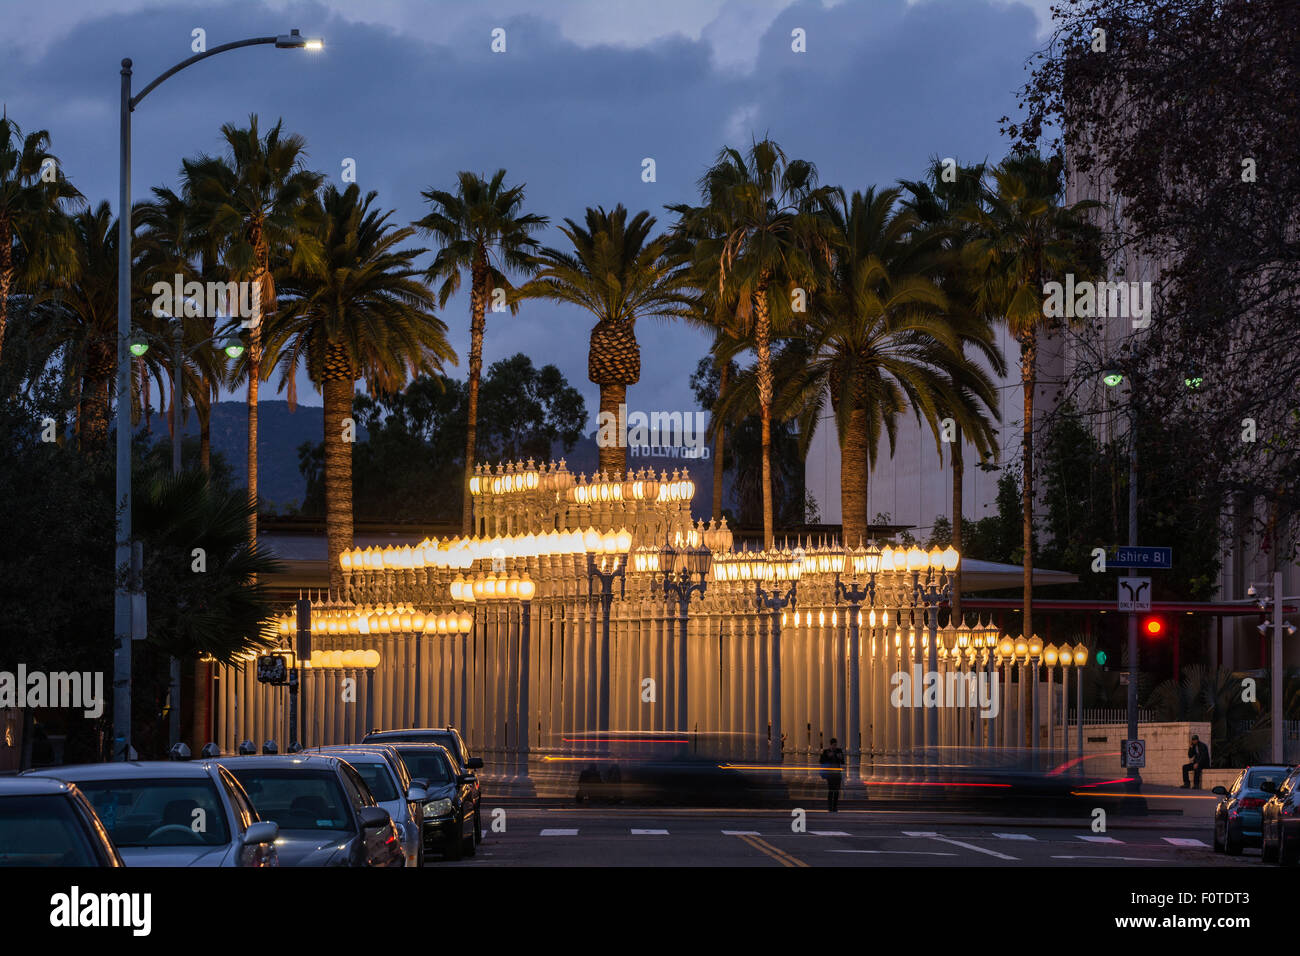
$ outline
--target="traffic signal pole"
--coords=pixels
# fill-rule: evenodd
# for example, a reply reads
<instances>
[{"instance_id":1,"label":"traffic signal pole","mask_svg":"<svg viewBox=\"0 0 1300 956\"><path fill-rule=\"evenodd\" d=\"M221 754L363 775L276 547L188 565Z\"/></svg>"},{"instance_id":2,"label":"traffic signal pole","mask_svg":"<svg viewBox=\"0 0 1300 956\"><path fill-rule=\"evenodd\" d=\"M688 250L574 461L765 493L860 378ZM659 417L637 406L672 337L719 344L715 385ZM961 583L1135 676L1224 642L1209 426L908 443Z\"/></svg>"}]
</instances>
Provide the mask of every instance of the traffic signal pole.
<instances>
[{"instance_id":1,"label":"traffic signal pole","mask_svg":"<svg viewBox=\"0 0 1300 956\"><path fill-rule=\"evenodd\" d=\"M1138 611L1130 610L1128 614L1128 652L1127 723L1128 727L1127 740L1138 740L1137 686L1138 682ZM1135 403L1130 404L1130 423L1128 529L1129 546L1134 548L1138 545L1137 534L1137 412ZM1126 786L1130 792L1137 792L1141 786L1141 774L1139 768L1127 768L1130 781Z\"/></svg>"}]
</instances>

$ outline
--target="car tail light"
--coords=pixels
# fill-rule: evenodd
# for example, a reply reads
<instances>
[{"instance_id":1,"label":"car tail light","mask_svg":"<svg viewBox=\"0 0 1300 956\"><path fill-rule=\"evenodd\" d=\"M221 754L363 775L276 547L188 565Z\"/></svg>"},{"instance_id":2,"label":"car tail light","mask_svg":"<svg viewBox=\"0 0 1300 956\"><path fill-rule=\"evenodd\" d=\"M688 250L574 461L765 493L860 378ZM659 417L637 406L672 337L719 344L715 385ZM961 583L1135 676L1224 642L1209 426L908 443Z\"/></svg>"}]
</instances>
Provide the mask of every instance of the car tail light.
<instances>
[{"instance_id":1,"label":"car tail light","mask_svg":"<svg viewBox=\"0 0 1300 956\"><path fill-rule=\"evenodd\" d=\"M264 844L252 844L243 846L240 851L238 865L242 867L278 867L278 852L274 844L266 843Z\"/></svg>"},{"instance_id":2,"label":"car tail light","mask_svg":"<svg viewBox=\"0 0 1300 956\"><path fill-rule=\"evenodd\" d=\"M1239 800L1236 807L1240 810L1248 810L1259 809L1263 806L1265 801L1261 798L1255 798L1247 797Z\"/></svg>"}]
</instances>

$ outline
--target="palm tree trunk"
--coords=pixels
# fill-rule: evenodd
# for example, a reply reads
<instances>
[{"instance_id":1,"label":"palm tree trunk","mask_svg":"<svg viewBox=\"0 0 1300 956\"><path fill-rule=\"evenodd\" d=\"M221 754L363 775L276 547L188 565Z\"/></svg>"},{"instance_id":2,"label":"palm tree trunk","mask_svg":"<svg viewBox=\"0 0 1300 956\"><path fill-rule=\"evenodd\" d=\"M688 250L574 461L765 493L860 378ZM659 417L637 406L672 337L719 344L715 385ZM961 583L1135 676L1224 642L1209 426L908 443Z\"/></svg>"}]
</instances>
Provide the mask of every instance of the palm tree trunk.
<instances>
[{"instance_id":1,"label":"palm tree trunk","mask_svg":"<svg viewBox=\"0 0 1300 956\"><path fill-rule=\"evenodd\" d=\"M713 423L715 431L714 446L712 504L712 517L720 519L722 514L724 462L725 424L714 414ZM720 402L728 383L730 361L724 363L719 372L718 401Z\"/></svg>"},{"instance_id":2,"label":"palm tree trunk","mask_svg":"<svg viewBox=\"0 0 1300 956\"><path fill-rule=\"evenodd\" d=\"M464 480L462 484L463 497L462 534L468 536L473 532L472 498L469 487L476 459L477 415L481 373L488 275L485 254L481 252L476 258L472 270L471 309L471 340L469 360L468 409Z\"/></svg>"},{"instance_id":3,"label":"palm tree trunk","mask_svg":"<svg viewBox=\"0 0 1300 956\"><path fill-rule=\"evenodd\" d=\"M258 429L258 393L260 381L261 348L260 333L260 316L256 316L257 323L250 331L248 352L249 356L247 407L248 436L247 451L248 477L248 498L253 510L249 520L249 545L255 545L257 540L258 474L258 457L257 453Z\"/></svg>"},{"instance_id":4,"label":"palm tree trunk","mask_svg":"<svg viewBox=\"0 0 1300 956\"><path fill-rule=\"evenodd\" d=\"M211 444L211 404L210 389L205 379L200 397L196 402L196 412L198 417L200 434L200 466L205 474L210 474Z\"/></svg>"},{"instance_id":5,"label":"palm tree trunk","mask_svg":"<svg viewBox=\"0 0 1300 956\"><path fill-rule=\"evenodd\" d=\"M846 547L856 547L864 542L868 532L867 511L867 497L869 477L867 423L867 410L858 406L850 412L848 428L841 446L841 478L842 543Z\"/></svg>"},{"instance_id":6,"label":"palm tree trunk","mask_svg":"<svg viewBox=\"0 0 1300 956\"><path fill-rule=\"evenodd\" d=\"M1022 448L1023 478L1022 497L1023 519L1023 634L1027 638L1033 634L1032 609L1033 515L1034 482L1033 475L1033 415L1036 374L1036 336L1032 331L1021 336L1021 370L1023 391L1024 417Z\"/></svg>"},{"instance_id":7,"label":"palm tree trunk","mask_svg":"<svg viewBox=\"0 0 1300 956\"><path fill-rule=\"evenodd\" d=\"M324 466L327 554L331 590L342 590L343 576L339 560L341 553L353 547L352 444L343 440L344 419L350 415L355 381L344 373L327 371L322 387L324 404Z\"/></svg>"},{"instance_id":8,"label":"palm tree trunk","mask_svg":"<svg viewBox=\"0 0 1300 956\"><path fill-rule=\"evenodd\" d=\"M773 548L774 530L771 461L771 423L773 388L773 376L771 364L771 333L770 316L766 299L766 282L760 282L754 294L755 328L758 386L760 406L761 440L762 507L765 550Z\"/></svg>"},{"instance_id":9,"label":"palm tree trunk","mask_svg":"<svg viewBox=\"0 0 1300 956\"><path fill-rule=\"evenodd\" d=\"M600 392L599 407L601 421L608 421L607 415L611 416L617 423L620 406L626 403L627 386L622 384L603 384L598 387ZM598 449L599 470L607 476L616 476L620 481L626 468L626 449L618 441L607 447L601 445Z\"/></svg>"},{"instance_id":10,"label":"palm tree trunk","mask_svg":"<svg viewBox=\"0 0 1300 956\"><path fill-rule=\"evenodd\" d=\"M12 245L12 236L8 220L4 219L0 221L0 357L3 353L3 345L7 324L9 299L13 278Z\"/></svg>"},{"instance_id":11,"label":"palm tree trunk","mask_svg":"<svg viewBox=\"0 0 1300 956\"><path fill-rule=\"evenodd\" d=\"M963 491L964 465L961 427L956 427L951 457L951 463L953 475L953 503L951 523L951 545L960 555L962 551ZM955 627L961 624L961 565L960 560L953 574L950 621Z\"/></svg>"},{"instance_id":12,"label":"palm tree trunk","mask_svg":"<svg viewBox=\"0 0 1300 956\"><path fill-rule=\"evenodd\" d=\"M96 451L103 448L107 441L109 410L110 382L116 367L115 354L103 341L93 341L88 350L86 366L82 382L79 416L80 421L79 448L84 453ZM130 391L119 400L131 402Z\"/></svg>"}]
</instances>

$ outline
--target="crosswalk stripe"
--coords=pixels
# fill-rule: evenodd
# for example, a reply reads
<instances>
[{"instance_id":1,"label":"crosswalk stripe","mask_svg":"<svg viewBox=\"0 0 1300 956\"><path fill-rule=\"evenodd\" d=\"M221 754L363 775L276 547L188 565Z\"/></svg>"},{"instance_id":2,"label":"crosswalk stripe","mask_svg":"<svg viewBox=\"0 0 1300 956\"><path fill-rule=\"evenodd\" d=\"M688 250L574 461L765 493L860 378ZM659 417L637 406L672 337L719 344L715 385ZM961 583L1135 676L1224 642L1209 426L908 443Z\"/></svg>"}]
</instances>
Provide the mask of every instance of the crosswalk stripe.
<instances>
[{"instance_id":1,"label":"crosswalk stripe","mask_svg":"<svg viewBox=\"0 0 1300 956\"><path fill-rule=\"evenodd\" d=\"M939 833L932 831L902 831L905 836L914 837L930 838L937 837Z\"/></svg>"},{"instance_id":2,"label":"crosswalk stripe","mask_svg":"<svg viewBox=\"0 0 1300 956\"><path fill-rule=\"evenodd\" d=\"M579 831L575 828L547 828L540 831L540 836L576 836Z\"/></svg>"},{"instance_id":3,"label":"crosswalk stripe","mask_svg":"<svg viewBox=\"0 0 1300 956\"><path fill-rule=\"evenodd\" d=\"M1077 838L1086 842L1112 844L1121 844L1124 842L1109 836L1083 835L1076 834Z\"/></svg>"},{"instance_id":4,"label":"crosswalk stripe","mask_svg":"<svg viewBox=\"0 0 1300 956\"><path fill-rule=\"evenodd\" d=\"M850 834L844 831L809 831L810 835L823 836L849 836Z\"/></svg>"},{"instance_id":5,"label":"crosswalk stripe","mask_svg":"<svg viewBox=\"0 0 1300 956\"><path fill-rule=\"evenodd\" d=\"M630 831L632 835L668 835L669 831L666 829L638 829L634 828Z\"/></svg>"},{"instance_id":6,"label":"crosswalk stripe","mask_svg":"<svg viewBox=\"0 0 1300 956\"><path fill-rule=\"evenodd\" d=\"M720 832L724 835L737 836L743 836L748 835L757 836L761 835L760 831L744 830L723 830Z\"/></svg>"},{"instance_id":7,"label":"crosswalk stripe","mask_svg":"<svg viewBox=\"0 0 1300 956\"><path fill-rule=\"evenodd\" d=\"M992 835L1000 839L1009 840L1032 841L1036 841L1036 838L1028 834L1014 833L1008 833L994 832Z\"/></svg>"},{"instance_id":8,"label":"crosswalk stripe","mask_svg":"<svg viewBox=\"0 0 1300 956\"><path fill-rule=\"evenodd\" d=\"M1188 838L1181 838L1163 837L1164 841L1176 846L1183 847L1195 847L1204 848L1208 845L1198 839Z\"/></svg>"}]
</instances>

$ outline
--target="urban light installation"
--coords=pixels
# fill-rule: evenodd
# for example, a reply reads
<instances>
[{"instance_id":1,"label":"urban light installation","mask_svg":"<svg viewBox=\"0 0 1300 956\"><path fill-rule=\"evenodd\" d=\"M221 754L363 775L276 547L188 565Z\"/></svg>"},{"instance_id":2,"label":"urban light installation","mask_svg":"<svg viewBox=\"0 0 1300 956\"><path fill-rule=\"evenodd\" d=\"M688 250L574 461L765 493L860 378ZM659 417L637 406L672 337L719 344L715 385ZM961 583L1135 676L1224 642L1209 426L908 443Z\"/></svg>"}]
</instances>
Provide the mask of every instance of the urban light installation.
<instances>
[{"instance_id":1,"label":"urban light installation","mask_svg":"<svg viewBox=\"0 0 1300 956\"><path fill-rule=\"evenodd\" d=\"M595 585L599 580L601 589L599 595L602 613L597 726L602 731L609 729L611 674L610 619L613 596L613 581L618 579L621 598L625 596L626 555L630 551L632 536L626 529L602 535L590 528L584 536L584 544L587 554L587 567L589 590L589 598L595 597Z\"/></svg>"},{"instance_id":2,"label":"urban light installation","mask_svg":"<svg viewBox=\"0 0 1300 956\"><path fill-rule=\"evenodd\" d=\"M927 646L927 673L938 673L938 613L940 604L948 602L951 597L952 572L956 570L960 560L958 552L950 546L943 550L935 547L928 553L914 545L907 553L907 569L912 575L913 602L915 606L925 606L926 624L929 638ZM938 713L936 708L930 707L925 712L925 736L927 749L938 745Z\"/></svg>"},{"instance_id":3,"label":"urban light installation","mask_svg":"<svg viewBox=\"0 0 1300 956\"><path fill-rule=\"evenodd\" d=\"M765 560L759 567L761 578L755 581L755 595L758 608L772 612L772 650L770 660L772 699L771 726L769 748L773 760L779 763L784 753L781 724L781 650L780 641L782 613L787 606L797 606L797 584L802 571L803 549L797 548L791 561L789 553ZM765 580L774 583L775 590L769 593L762 585ZM782 592L780 583L790 581L788 589Z\"/></svg>"},{"instance_id":4,"label":"urban light installation","mask_svg":"<svg viewBox=\"0 0 1300 956\"><path fill-rule=\"evenodd\" d=\"M865 551L853 551L846 562L841 555L835 578L835 592L837 601L844 601L850 605L849 619L848 682L848 723L847 732L848 756L847 781L854 784L859 778L861 743L860 738L860 715L859 662L861 603L868 600L873 625L877 574L881 566L881 551L874 543ZM845 586L840 574L846 564L854 582ZM865 575L866 585L856 583Z\"/></svg>"},{"instance_id":5,"label":"urban light installation","mask_svg":"<svg viewBox=\"0 0 1300 956\"><path fill-rule=\"evenodd\" d=\"M125 57L121 62L118 302L117 367L116 503L119 510L114 566L120 571L130 565L132 544L131 436L130 364L128 354L131 337L132 264L131 243L131 113L154 88L176 73L208 57L242 47L273 44L276 48L322 50L322 40L303 38L295 28L287 35L254 38L223 44L186 59L160 75L133 97L131 92L132 60ZM114 598L114 733L113 760L129 760L131 729L131 643L138 629L133 619L132 595L139 590L139 582L118 574Z\"/></svg>"},{"instance_id":6,"label":"urban light installation","mask_svg":"<svg viewBox=\"0 0 1300 956\"><path fill-rule=\"evenodd\" d=\"M703 596L708 588L706 578L712 565L712 551L703 545L678 549L667 543L661 554L661 566L665 599L677 598L681 633L677 648L675 697L677 728L683 731L688 730L688 717L686 683L688 666L687 653L688 614L692 592L698 592ZM692 579L698 575L698 581Z\"/></svg>"}]
</instances>

